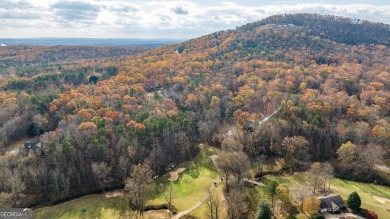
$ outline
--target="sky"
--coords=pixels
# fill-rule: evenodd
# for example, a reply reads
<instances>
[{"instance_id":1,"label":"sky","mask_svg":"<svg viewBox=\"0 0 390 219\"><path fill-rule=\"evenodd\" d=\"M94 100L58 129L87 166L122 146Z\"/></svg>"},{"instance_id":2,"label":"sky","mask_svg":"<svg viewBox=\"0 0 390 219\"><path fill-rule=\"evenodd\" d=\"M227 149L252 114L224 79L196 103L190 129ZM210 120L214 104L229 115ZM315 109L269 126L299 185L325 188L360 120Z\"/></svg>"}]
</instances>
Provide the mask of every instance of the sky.
<instances>
[{"instance_id":1,"label":"sky","mask_svg":"<svg viewBox=\"0 0 390 219\"><path fill-rule=\"evenodd\" d=\"M330 0L326 1L318 0L279 0L275 1L267 0L171 0L58 0L0 0L0 38L66 37L83 38L192 38L222 30L233 29L244 24L260 20L269 16L278 14L303 12L308 13L331 14L390 24L390 0Z\"/></svg>"}]
</instances>

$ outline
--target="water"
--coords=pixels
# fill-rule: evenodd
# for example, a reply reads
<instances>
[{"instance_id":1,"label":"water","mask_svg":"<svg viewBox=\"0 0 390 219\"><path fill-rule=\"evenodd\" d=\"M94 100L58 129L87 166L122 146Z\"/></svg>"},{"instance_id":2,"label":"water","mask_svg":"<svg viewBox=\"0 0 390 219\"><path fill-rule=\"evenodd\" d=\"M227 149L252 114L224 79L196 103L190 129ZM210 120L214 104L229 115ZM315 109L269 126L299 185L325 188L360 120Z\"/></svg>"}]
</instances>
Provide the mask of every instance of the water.
<instances>
[{"instance_id":1,"label":"water","mask_svg":"<svg viewBox=\"0 0 390 219\"><path fill-rule=\"evenodd\" d=\"M126 38L0 38L0 42L1 46L21 45L36 46L55 46L59 45L68 46L139 46L156 47L169 44L179 43L184 41L187 39L148 39Z\"/></svg>"}]
</instances>

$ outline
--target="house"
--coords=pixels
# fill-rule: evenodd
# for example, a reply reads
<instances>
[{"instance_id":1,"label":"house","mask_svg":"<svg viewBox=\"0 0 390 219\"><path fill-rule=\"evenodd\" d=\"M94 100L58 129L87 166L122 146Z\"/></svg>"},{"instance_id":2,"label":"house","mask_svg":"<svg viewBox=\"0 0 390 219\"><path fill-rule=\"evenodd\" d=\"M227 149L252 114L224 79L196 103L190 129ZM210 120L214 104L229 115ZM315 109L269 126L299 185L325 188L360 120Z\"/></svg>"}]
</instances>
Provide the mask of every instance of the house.
<instances>
[{"instance_id":1,"label":"house","mask_svg":"<svg viewBox=\"0 0 390 219\"><path fill-rule=\"evenodd\" d=\"M44 156L46 155L45 152L46 149L42 143L38 141L39 142L28 142L24 143L25 153L27 153L27 154L31 151L32 151L38 156Z\"/></svg>"},{"instance_id":2,"label":"house","mask_svg":"<svg viewBox=\"0 0 390 219\"><path fill-rule=\"evenodd\" d=\"M248 132L253 132L254 130L254 126L255 122L250 120L251 121L248 121L244 127L245 131L247 132L250 131Z\"/></svg>"},{"instance_id":3,"label":"house","mask_svg":"<svg viewBox=\"0 0 390 219\"><path fill-rule=\"evenodd\" d=\"M247 133L248 131L250 132L254 132L255 130L255 128L259 127L261 123L259 122L261 121L255 120L257 121L250 120L245 124L244 129Z\"/></svg>"},{"instance_id":4,"label":"house","mask_svg":"<svg viewBox=\"0 0 390 219\"><path fill-rule=\"evenodd\" d=\"M41 143L39 142L28 142L24 143L24 148L27 150L34 150L37 145Z\"/></svg>"},{"instance_id":5,"label":"house","mask_svg":"<svg viewBox=\"0 0 390 219\"><path fill-rule=\"evenodd\" d=\"M321 213L325 212L329 212L334 213L338 212L342 209L346 207L346 206L343 200L340 196L341 195L331 194L326 196L316 197L319 199L320 203L320 205Z\"/></svg>"}]
</instances>

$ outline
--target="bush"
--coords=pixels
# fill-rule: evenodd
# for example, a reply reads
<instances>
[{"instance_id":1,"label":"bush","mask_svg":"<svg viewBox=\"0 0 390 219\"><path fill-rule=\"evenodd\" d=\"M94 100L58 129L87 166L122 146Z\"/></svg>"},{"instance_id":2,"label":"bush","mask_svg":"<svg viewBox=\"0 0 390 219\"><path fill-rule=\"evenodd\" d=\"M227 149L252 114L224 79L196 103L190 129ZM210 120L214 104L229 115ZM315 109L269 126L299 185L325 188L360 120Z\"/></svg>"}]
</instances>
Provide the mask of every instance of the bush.
<instances>
[{"instance_id":1,"label":"bush","mask_svg":"<svg viewBox=\"0 0 390 219\"><path fill-rule=\"evenodd\" d=\"M362 215L363 214L365 218L370 219L378 219L378 218L377 214L373 211L371 211L367 209L363 209L362 211Z\"/></svg>"},{"instance_id":2,"label":"bush","mask_svg":"<svg viewBox=\"0 0 390 219\"><path fill-rule=\"evenodd\" d=\"M192 169L188 170L187 174L191 176L191 177L195 179L199 177L200 173L199 170L194 168L195 169Z\"/></svg>"},{"instance_id":3,"label":"bush","mask_svg":"<svg viewBox=\"0 0 390 219\"><path fill-rule=\"evenodd\" d=\"M315 213L311 215L310 218L311 219L325 219L325 217L320 213Z\"/></svg>"}]
</instances>

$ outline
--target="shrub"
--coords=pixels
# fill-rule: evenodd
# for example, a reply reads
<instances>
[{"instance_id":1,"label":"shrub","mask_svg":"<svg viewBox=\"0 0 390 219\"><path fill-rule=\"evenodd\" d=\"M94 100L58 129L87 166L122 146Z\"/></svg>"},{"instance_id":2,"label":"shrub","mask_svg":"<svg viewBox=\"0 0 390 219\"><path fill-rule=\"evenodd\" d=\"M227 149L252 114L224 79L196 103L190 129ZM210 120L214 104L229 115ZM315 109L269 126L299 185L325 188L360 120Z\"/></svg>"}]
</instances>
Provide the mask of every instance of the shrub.
<instances>
[{"instance_id":1,"label":"shrub","mask_svg":"<svg viewBox=\"0 0 390 219\"><path fill-rule=\"evenodd\" d=\"M362 215L363 214L365 218L370 219L378 219L378 218L377 214L373 211L371 211L367 209L363 209L362 211Z\"/></svg>"},{"instance_id":2,"label":"shrub","mask_svg":"<svg viewBox=\"0 0 390 219\"><path fill-rule=\"evenodd\" d=\"M311 219L325 219L325 217L320 213L315 213L311 215L310 218Z\"/></svg>"},{"instance_id":3,"label":"shrub","mask_svg":"<svg viewBox=\"0 0 390 219\"><path fill-rule=\"evenodd\" d=\"M195 169L191 169L186 173L188 174L193 178L195 179L199 177L200 173L199 170L194 168Z\"/></svg>"}]
</instances>

